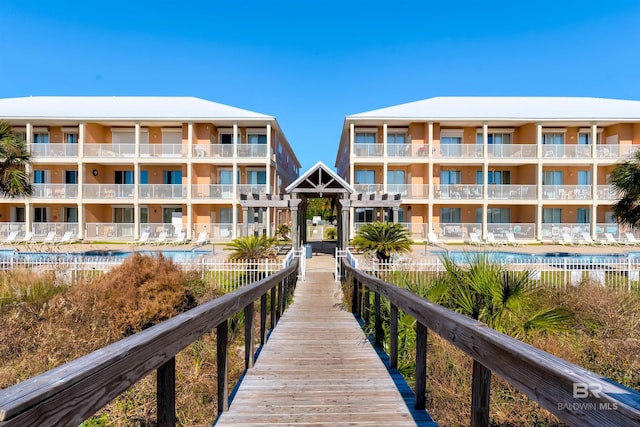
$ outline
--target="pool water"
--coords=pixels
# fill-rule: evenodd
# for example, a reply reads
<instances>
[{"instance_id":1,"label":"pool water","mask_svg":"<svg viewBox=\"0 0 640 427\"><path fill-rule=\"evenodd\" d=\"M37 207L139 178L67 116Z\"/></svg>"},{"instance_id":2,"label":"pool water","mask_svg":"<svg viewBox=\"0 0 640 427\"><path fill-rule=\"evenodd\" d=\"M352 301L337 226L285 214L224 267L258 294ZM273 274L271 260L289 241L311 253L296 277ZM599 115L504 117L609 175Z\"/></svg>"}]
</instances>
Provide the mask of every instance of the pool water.
<instances>
[{"instance_id":1,"label":"pool water","mask_svg":"<svg viewBox=\"0 0 640 427\"><path fill-rule=\"evenodd\" d=\"M134 251L108 250L93 250L82 252L56 253L38 252L18 252L10 249L0 250L0 258L11 258L35 260L66 259L87 256L88 257L98 257L102 256L107 257L126 258L132 255ZM135 251L137 253L151 256L159 253L175 262L188 262L198 259L202 256L211 254L210 250L201 250L147 250Z\"/></svg>"},{"instance_id":2,"label":"pool water","mask_svg":"<svg viewBox=\"0 0 640 427\"><path fill-rule=\"evenodd\" d=\"M532 254L498 251L475 252L471 251L429 251L431 255L442 256L448 254L452 260L458 263L463 263L467 261L470 255L477 253L486 253L488 257L489 261L506 263L513 262L517 262L522 263L528 261L534 262L555 261L561 262L565 260L573 262L586 263L621 262L629 259L633 260L640 259L640 252L633 252L621 254L579 254L564 252L555 252Z\"/></svg>"}]
</instances>

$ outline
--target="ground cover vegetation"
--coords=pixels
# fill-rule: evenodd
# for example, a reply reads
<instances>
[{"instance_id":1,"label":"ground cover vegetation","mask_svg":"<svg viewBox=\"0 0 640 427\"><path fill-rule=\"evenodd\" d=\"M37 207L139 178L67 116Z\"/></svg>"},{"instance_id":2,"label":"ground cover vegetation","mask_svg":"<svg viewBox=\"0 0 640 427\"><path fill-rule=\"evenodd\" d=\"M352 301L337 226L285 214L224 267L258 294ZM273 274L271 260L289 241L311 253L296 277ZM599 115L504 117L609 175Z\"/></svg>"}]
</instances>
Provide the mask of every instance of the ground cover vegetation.
<instances>
[{"instance_id":1,"label":"ground cover vegetation","mask_svg":"<svg viewBox=\"0 0 640 427\"><path fill-rule=\"evenodd\" d=\"M562 288L553 288L533 285L530 271L510 272L495 264L488 262L486 255L476 254L467 259L468 266L459 265L444 257L445 271L440 273L425 273L422 277L401 272L389 272L382 278L453 310L482 321L500 331L557 356L607 377L628 387L640 390L640 295L612 289L586 281L577 286ZM464 426L469 424L470 415L472 359L433 332L428 337L427 364L427 408L440 426ZM491 425L504 427L523 426L538 426L557 427L565 425L494 374L491 387ZM398 324L399 370L412 386L414 381L415 361L415 319L400 310ZM385 346L388 353L388 328L389 302L383 298L382 312L384 320ZM371 312L370 323L364 327L372 335L374 316ZM351 290L347 287L344 292L348 296Z\"/></svg>"},{"instance_id":2,"label":"ground cover vegetation","mask_svg":"<svg viewBox=\"0 0 640 427\"><path fill-rule=\"evenodd\" d=\"M53 273L41 274L25 270L18 270L0 273L0 348L0 388L4 388L46 371L160 322L216 297L220 294L217 284L210 279L182 271L170 260L161 256L152 257L135 254L118 267L99 277L70 286ZM180 425L199 426L210 426L217 413L216 346L215 333L211 333L190 345L176 356L176 400L177 414ZM85 422L83 426L155 426L156 387L155 373L152 373ZM243 343L243 319L241 313L230 320L229 375L232 388L244 369Z\"/></svg>"}]
</instances>

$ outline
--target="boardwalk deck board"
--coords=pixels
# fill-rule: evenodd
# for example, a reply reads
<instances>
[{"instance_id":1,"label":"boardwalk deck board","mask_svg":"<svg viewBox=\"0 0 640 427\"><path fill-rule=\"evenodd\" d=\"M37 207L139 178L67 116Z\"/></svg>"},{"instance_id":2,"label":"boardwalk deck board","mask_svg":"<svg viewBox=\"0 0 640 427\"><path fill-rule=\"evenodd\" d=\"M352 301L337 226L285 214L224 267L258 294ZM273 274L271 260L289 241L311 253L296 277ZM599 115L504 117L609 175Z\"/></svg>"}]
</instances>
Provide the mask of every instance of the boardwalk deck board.
<instances>
[{"instance_id":1,"label":"boardwalk deck board","mask_svg":"<svg viewBox=\"0 0 640 427\"><path fill-rule=\"evenodd\" d=\"M383 363L364 335L353 315L342 308L340 288L329 272L307 273L307 280L298 284L293 303L280 320L254 367L248 370L227 412L223 413L216 423L217 427L266 425L363 426L416 426L412 415Z\"/></svg>"}]
</instances>

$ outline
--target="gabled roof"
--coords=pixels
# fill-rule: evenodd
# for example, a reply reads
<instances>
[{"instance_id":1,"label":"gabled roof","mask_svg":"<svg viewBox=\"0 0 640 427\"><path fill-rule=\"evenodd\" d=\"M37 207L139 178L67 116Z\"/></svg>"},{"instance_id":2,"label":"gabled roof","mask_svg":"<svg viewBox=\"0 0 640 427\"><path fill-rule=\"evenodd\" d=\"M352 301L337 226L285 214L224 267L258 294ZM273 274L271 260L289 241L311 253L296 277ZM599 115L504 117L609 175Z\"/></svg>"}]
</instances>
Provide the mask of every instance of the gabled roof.
<instances>
[{"instance_id":1,"label":"gabled roof","mask_svg":"<svg viewBox=\"0 0 640 427\"><path fill-rule=\"evenodd\" d=\"M418 119L449 120L465 119L490 120L508 119L519 120L552 120L556 119L579 120L611 120L640 119L640 101L585 97L435 97L427 99L374 110L348 116L347 119Z\"/></svg>"},{"instance_id":2,"label":"gabled roof","mask_svg":"<svg viewBox=\"0 0 640 427\"><path fill-rule=\"evenodd\" d=\"M284 190L288 193L321 193L326 194L347 193L351 194L355 192L354 188L345 181L322 162L319 161L298 178Z\"/></svg>"},{"instance_id":3,"label":"gabled roof","mask_svg":"<svg viewBox=\"0 0 640 427\"><path fill-rule=\"evenodd\" d=\"M194 97L129 96L36 96L34 97L10 98L0 99L0 117L6 119L30 118L53 119L101 119L105 120L138 119L158 120L165 119L177 120L222 119L251 119L274 120L274 117Z\"/></svg>"}]
</instances>

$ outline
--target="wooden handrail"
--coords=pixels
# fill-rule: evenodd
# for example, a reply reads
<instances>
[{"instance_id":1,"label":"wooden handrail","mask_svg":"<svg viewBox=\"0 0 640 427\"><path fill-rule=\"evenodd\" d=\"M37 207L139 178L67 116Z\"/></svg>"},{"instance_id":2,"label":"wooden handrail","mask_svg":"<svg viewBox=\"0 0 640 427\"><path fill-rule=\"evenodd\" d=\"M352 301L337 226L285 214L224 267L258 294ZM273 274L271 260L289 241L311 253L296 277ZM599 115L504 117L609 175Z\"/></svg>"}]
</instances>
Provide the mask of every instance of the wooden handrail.
<instances>
[{"instance_id":1,"label":"wooden handrail","mask_svg":"<svg viewBox=\"0 0 640 427\"><path fill-rule=\"evenodd\" d=\"M295 284L298 264L296 259L291 265L259 281L206 303L152 327L11 387L0 391L0 427L35 425L40 426L78 425L137 382L154 370L158 369L158 425L174 426L175 410L175 386L175 357L177 353L213 329L218 330L218 366L219 390L224 390L225 396L218 395L219 411L224 410L227 404L226 340L228 319L241 310L251 314L255 300L262 299L271 289L271 325L272 329L285 306L287 298ZM251 341L247 348L253 348L253 329L248 327L244 338ZM246 360L247 366L253 363L253 356ZM253 315L244 322L253 322ZM266 311L266 302L260 306ZM278 302L274 297L277 288ZM266 313L260 318L266 320Z\"/></svg>"},{"instance_id":2,"label":"wooden handrail","mask_svg":"<svg viewBox=\"0 0 640 427\"><path fill-rule=\"evenodd\" d=\"M595 373L491 329L485 324L450 310L420 297L406 290L364 273L343 262L344 276L353 279L353 298L352 307L356 314L367 314L369 298L362 296L370 290L388 299L395 314L398 308L415 318L424 338L418 337L418 357L424 360L426 349L426 328L430 329L474 359L472 391L471 426L488 426L489 386L492 371L510 384L565 422L576 426L640 426L640 392L625 387ZM416 408L424 408L425 368L416 366ZM392 337L390 348L397 352L397 335ZM391 330L397 330L396 319L391 319ZM397 354L390 354L390 361L397 361ZM377 325L373 330L378 330L382 326Z\"/></svg>"}]
</instances>

